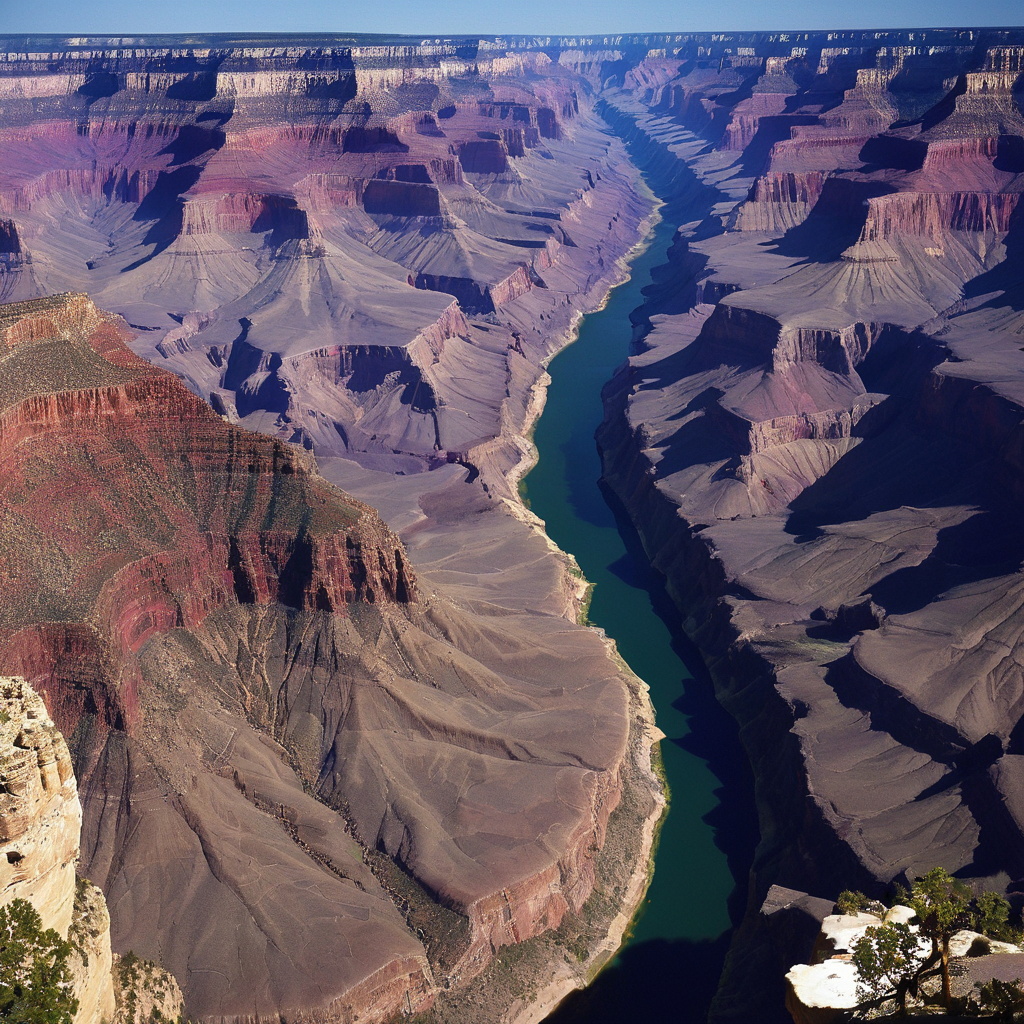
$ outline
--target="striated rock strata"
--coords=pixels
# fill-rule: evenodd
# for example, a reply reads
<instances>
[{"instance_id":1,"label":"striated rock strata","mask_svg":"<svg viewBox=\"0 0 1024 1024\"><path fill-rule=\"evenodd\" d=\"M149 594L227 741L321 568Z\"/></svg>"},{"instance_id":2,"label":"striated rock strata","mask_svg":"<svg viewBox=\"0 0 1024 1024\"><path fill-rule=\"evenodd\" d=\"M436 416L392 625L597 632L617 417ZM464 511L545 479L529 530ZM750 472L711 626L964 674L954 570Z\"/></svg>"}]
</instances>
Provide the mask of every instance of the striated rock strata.
<instances>
[{"instance_id":1,"label":"striated rock strata","mask_svg":"<svg viewBox=\"0 0 1024 1024\"><path fill-rule=\"evenodd\" d=\"M456 56L441 47L388 48L325 46L96 49L77 40L55 42L53 52L0 52L0 140L6 154L0 183L0 299L23 299L65 291L86 292L142 330L134 349L178 373L222 415L330 457L343 457L371 470L407 474L465 460L504 429L502 402L518 389L524 358L532 372L556 350L581 296L600 293L617 274L616 260L632 245L647 204L632 190L633 174L593 113L592 85L542 52L499 54L475 45ZM78 241L69 246L60 224L72 224Z\"/></svg>"},{"instance_id":2,"label":"striated rock strata","mask_svg":"<svg viewBox=\"0 0 1024 1024\"><path fill-rule=\"evenodd\" d=\"M7 353L0 353L0 507L5 603L0 618L0 664L30 680L46 697L74 752L84 805L82 868L106 891L114 948L161 960L181 982L188 1014L201 1019L247 1020L315 1013L326 1020L376 1020L429 1007L441 985L464 986L489 963L495 949L555 928L586 901L595 881L595 861L627 776L646 818L659 810L647 742L630 740L631 720L643 712L642 694L593 633L553 615L459 607L417 578L402 544L372 509L329 486L303 450L230 425L168 372L152 367L126 347L127 326L79 294L0 307ZM623 867L643 875L643 856Z\"/></svg>"},{"instance_id":3,"label":"striated rock strata","mask_svg":"<svg viewBox=\"0 0 1024 1024\"><path fill-rule=\"evenodd\" d=\"M755 773L761 832L747 916L736 937L712 1016L720 1020L785 1018L768 924L758 910L772 884L833 895L850 886L877 892L937 865L1015 892L1024 876L1019 757L1022 700L1019 503L1024 481L1019 249L1024 130L1020 108L1020 33L863 36L842 47L809 36L781 56L781 39L755 40L751 55L653 55L604 94L605 110L683 225L644 307L635 316L633 355L606 390L606 420L599 433L607 479L628 509L710 667L721 701L736 718ZM757 97L768 88L786 92L783 109Z\"/></svg>"}]
</instances>

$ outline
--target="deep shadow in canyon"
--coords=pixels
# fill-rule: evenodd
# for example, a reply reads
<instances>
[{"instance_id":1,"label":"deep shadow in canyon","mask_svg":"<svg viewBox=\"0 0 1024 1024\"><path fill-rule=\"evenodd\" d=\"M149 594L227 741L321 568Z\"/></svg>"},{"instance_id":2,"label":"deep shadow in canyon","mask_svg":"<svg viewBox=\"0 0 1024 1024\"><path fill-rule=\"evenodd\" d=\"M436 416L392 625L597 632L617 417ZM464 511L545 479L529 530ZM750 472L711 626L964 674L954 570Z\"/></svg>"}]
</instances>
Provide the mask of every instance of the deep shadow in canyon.
<instances>
[{"instance_id":1,"label":"deep shadow in canyon","mask_svg":"<svg viewBox=\"0 0 1024 1024\"><path fill-rule=\"evenodd\" d=\"M683 691L671 706L687 717L690 732L681 736L670 736L666 739L705 762L721 785L714 791L719 803L702 819L714 828L715 845L727 856L730 872L737 883L729 901L729 916L735 926L743 916L746 900L746 881L759 837L753 779L747 758L740 743L737 724L715 698L712 680L698 649L685 632L678 607L668 593L664 577L652 566L637 532L620 500L606 484L599 482L600 490L613 514L617 528L626 550L626 556L611 566L611 571L647 592L653 611L666 625L672 635L672 647L691 679L681 678ZM664 865L661 870L674 870L673 866Z\"/></svg>"},{"instance_id":2,"label":"deep shadow in canyon","mask_svg":"<svg viewBox=\"0 0 1024 1024\"><path fill-rule=\"evenodd\" d=\"M715 993L732 932L727 932L715 941L698 942L683 940L652 940L627 947L603 973L586 989L573 994L546 1020L546 1024L621 1024L631 1021L675 1021L681 1024L704 1024Z\"/></svg>"}]
</instances>

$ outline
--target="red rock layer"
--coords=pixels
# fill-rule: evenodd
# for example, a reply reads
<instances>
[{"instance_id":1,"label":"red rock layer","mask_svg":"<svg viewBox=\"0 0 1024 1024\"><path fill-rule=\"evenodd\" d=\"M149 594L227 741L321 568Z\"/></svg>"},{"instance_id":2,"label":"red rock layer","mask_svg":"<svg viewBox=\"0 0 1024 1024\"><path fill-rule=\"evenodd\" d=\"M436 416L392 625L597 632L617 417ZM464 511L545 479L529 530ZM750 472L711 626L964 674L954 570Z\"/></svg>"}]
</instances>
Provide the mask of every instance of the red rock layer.
<instances>
[{"instance_id":1,"label":"red rock layer","mask_svg":"<svg viewBox=\"0 0 1024 1024\"><path fill-rule=\"evenodd\" d=\"M294 449L227 425L172 375L150 367L123 346L124 327L100 315L84 295L49 301L45 316L34 311L40 303L1 307L7 337L24 347L7 358L32 360L47 346L83 347L103 367L129 377L117 383L19 397L0 412L0 512L6 524L0 582L11 601L0 630L6 663L35 682L48 684L62 730L71 735L85 700L105 710L104 719L132 726L134 705L132 658L152 636L173 628L198 626L211 611L234 601L341 612L352 602L409 602L416 588L397 541L370 508L342 497L315 476L311 464ZM61 574L25 572L36 556L21 549L27 537L44 550L59 551L67 564ZM77 696L65 687L75 663L94 667L96 690ZM25 607L41 606L43 622L25 616Z\"/></svg>"},{"instance_id":2,"label":"red rock layer","mask_svg":"<svg viewBox=\"0 0 1024 1024\"><path fill-rule=\"evenodd\" d=\"M1020 193L962 192L939 193L931 192L901 192L894 194L870 199L867 219L861 237L864 242L909 235L927 235L940 241L947 232L989 232L1005 234L1009 229L1020 199Z\"/></svg>"}]
</instances>

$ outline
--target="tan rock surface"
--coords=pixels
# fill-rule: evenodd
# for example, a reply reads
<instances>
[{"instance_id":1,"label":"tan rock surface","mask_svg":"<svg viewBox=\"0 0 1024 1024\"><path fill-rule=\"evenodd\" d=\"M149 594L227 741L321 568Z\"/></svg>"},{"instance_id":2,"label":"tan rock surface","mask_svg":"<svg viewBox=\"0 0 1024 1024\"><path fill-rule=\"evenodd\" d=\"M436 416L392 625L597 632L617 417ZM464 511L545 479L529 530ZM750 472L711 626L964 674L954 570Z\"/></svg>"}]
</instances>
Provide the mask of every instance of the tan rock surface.
<instances>
[{"instance_id":1,"label":"tan rock surface","mask_svg":"<svg viewBox=\"0 0 1024 1024\"><path fill-rule=\"evenodd\" d=\"M147 1024L154 1019L174 1022L180 1020L183 1010L183 997L175 978L168 972L152 961L142 960L132 954L115 957L113 966L114 990L112 997L116 1002L116 1010L111 1017L111 1024Z\"/></svg>"},{"instance_id":2,"label":"tan rock surface","mask_svg":"<svg viewBox=\"0 0 1024 1024\"><path fill-rule=\"evenodd\" d=\"M66 740L50 718L41 695L20 677L0 677L0 834L4 841L0 848L0 906L24 898L39 912L43 929L54 928L72 944L69 966L73 992L79 1003L73 1024L114 1024L116 1010L109 914L102 891L84 879L76 879L82 818L76 782ZM162 992L155 1004L173 1020L181 1010L180 992L172 977L154 967L162 982ZM129 1024L123 1013L115 1019Z\"/></svg>"},{"instance_id":3,"label":"tan rock surface","mask_svg":"<svg viewBox=\"0 0 1024 1024\"><path fill-rule=\"evenodd\" d=\"M79 853L82 813L66 741L51 719L42 698L21 678L0 676L0 906L19 898L29 901L39 911L43 928L53 928L66 938L72 921L75 892L75 869Z\"/></svg>"},{"instance_id":4,"label":"tan rock surface","mask_svg":"<svg viewBox=\"0 0 1024 1024\"><path fill-rule=\"evenodd\" d=\"M79 1005L73 1024L115 1024L115 979L113 973L113 959L110 942L110 920L102 890L83 879L79 879L74 904L74 912L69 937L74 950L71 966L75 992ZM167 1019L174 1020L175 1014Z\"/></svg>"}]
</instances>

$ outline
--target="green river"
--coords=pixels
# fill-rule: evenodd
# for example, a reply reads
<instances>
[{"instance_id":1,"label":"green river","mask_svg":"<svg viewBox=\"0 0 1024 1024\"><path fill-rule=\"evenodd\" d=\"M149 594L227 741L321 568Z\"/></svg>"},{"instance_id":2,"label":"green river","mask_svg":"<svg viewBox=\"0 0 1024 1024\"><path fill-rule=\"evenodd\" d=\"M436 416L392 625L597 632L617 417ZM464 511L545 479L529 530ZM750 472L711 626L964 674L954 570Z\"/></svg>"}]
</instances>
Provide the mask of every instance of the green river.
<instances>
[{"instance_id":1,"label":"green river","mask_svg":"<svg viewBox=\"0 0 1024 1024\"><path fill-rule=\"evenodd\" d=\"M631 261L631 278L612 291L604 308L582 319L577 341L559 353L549 366L552 383L535 434L540 460L525 481L526 497L557 545L574 555L587 579L595 585L589 618L615 640L628 665L649 684L659 726L668 737L660 746L670 791L670 810L661 832L653 883L626 945L588 990L570 997L549 1019L550 1024L600 1024L605 1021L702 1021L720 972L730 932L736 885L726 851L747 846L750 840L730 838L730 813L719 802L741 755L732 725L710 695L710 682L693 677L680 655L681 634L676 613L642 551L637 536L615 500L599 484L602 466L593 433L603 418L601 390L628 353L631 330L629 313L643 303L642 288L651 283L651 270L664 262L676 225L664 219L650 231L646 248ZM684 651L683 655L700 676L699 664Z\"/></svg>"}]
</instances>

